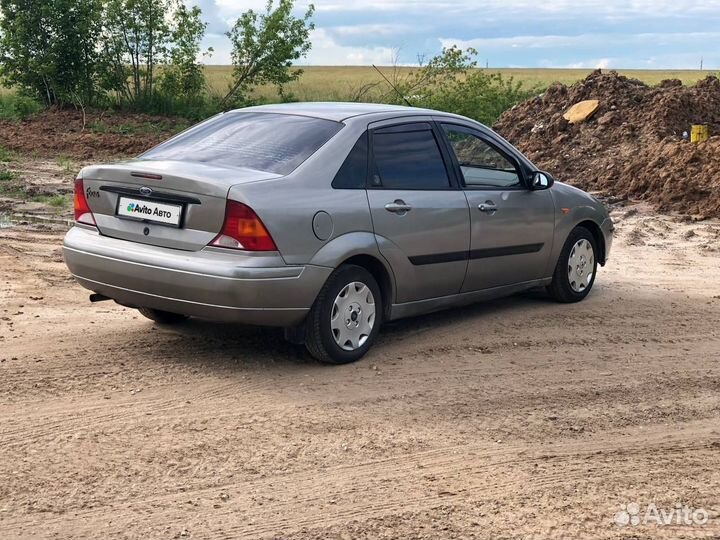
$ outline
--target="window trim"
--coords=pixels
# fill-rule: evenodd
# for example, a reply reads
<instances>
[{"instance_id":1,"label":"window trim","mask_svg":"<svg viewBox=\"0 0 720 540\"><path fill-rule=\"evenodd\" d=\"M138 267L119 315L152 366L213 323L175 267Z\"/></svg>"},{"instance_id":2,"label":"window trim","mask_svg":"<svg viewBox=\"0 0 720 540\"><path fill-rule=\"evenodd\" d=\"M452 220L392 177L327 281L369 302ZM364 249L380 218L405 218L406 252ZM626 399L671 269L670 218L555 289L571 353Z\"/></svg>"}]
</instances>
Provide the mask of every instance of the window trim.
<instances>
[{"instance_id":1,"label":"window trim","mask_svg":"<svg viewBox=\"0 0 720 540\"><path fill-rule=\"evenodd\" d=\"M411 191L455 191L462 189L459 184L453 164L452 157L447 151L445 140L439 130L437 123L433 120L423 120L411 117L396 123L384 125L368 129L368 166L366 184L366 190ZM430 131L435 139L449 182L448 187L436 188L405 188L378 186L372 184L372 178L377 174L374 147L374 132L397 133L415 133L421 131ZM429 127L418 128L421 124ZM403 130L402 126L406 126L410 129Z\"/></svg>"},{"instance_id":2,"label":"window trim","mask_svg":"<svg viewBox=\"0 0 720 540\"><path fill-rule=\"evenodd\" d=\"M432 130L432 121L424 121L414 120L416 121L405 122L396 124L380 126L373 129L373 131L379 134L408 133Z\"/></svg>"},{"instance_id":3,"label":"window trim","mask_svg":"<svg viewBox=\"0 0 720 540\"><path fill-rule=\"evenodd\" d=\"M514 155L510 154L502 148L490 137L479 130L464 125L446 121L439 121L438 127L447 150L450 155L454 170L462 189L469 191L529 191L525 169L522 164ZM478 138L497 152L515 167L520 183L515 186L466 185L462 171L453 148L443 126L447 126L458 131L467 133Z\"/></svg>"}]
</instances>

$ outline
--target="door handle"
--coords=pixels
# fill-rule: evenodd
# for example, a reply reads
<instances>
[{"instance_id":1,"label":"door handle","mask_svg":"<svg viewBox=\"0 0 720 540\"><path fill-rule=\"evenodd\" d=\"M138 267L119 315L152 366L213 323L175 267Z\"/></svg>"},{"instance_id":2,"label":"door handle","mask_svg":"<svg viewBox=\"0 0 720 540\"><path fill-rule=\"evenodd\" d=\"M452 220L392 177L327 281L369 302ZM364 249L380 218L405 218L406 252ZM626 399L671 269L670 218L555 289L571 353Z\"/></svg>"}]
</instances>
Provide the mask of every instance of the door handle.
<instances>
[{"instance_id":1,"label":"door handle","mask_svg":"<svg viewBox=\"0 0 720 540\"><path fill-rule=\"evenodd\" d=\"M488 214L493 214L497 211L497 207L493 201L489 200L482 203L481 202L478 206L478 210L481 212L490 213Z\"/></svg>"},{"instance_id":2,"label":"door handle","mask_svg":"<svg viewBox=\"0 0 720 540\"><path fill-rule=\"evenodd\" d=\"M398 199L393 202L385 205L385 209L390 212L400 215L403 215L412 210L412 207L404 202L403 200Z\"/></svg>"}]
</instances>

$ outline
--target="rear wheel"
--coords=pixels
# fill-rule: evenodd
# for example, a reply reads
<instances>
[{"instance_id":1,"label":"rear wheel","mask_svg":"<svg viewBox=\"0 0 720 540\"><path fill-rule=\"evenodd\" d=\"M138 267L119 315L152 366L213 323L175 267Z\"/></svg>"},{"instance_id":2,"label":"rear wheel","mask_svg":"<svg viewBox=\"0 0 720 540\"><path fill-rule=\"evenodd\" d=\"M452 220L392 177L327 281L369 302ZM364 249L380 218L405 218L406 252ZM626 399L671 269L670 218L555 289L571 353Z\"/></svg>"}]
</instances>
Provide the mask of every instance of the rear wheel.
<instances>
[{"instance_id":1,"label":"rear wheel","mask_svg":"<svg viewBox=\"0 0 720 540\"><path fill-rule=\"evenodd\" d=\"M156 309L144 307L137 308L142 315L160 324L164 324L168 325L180 323L188 318L188 316Z\"/></svg>"},{"instance_id":2,"label":"rear wheel","mask_svg":"<svg viewBox=\"0 0 720 540\"><path fill-rule=\"evenodd\" d=\"M340 364L356 361L366 354L376 339L382 319L383 308L381 292L376 280L365 268L353 265L346 265L340 267L330 276L320 292L307 318L305 344L311 355L322 362Z\"/></svg>"},{"instance_id":3,"label":"rear wheel","mask_svg":"<svg viewBox=\"0 0 720 540\"><path fill-rule=\"evenodd\" d=\"M594 283L597 269L597 248L595 240L590 231L583 227L577 227L572 230L563 247L551 283L548 287L548 291L551 297L560 302L567 303L577 302L584 299L589 293Z\"/></svg>"}]
</instances>

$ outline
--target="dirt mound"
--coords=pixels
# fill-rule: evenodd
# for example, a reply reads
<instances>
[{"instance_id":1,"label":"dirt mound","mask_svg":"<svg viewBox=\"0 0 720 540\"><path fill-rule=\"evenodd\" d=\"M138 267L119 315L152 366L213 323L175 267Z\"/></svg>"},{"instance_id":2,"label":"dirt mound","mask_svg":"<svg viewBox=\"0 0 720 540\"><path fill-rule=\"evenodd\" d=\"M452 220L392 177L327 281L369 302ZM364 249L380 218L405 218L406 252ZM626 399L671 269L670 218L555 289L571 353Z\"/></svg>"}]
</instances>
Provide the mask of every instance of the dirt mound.
<instances>
[{"instance_id":1,"label":"dirt mound","mask_svg":"<svg viewBox=\"0 0 720 540\"><path fill-rule=\"evenodd\" d=\"M683 132L689 132L692 124L709 124L711 134L720 134L720 79L710 76L689 87L676 80L668 80L655 87L650 87L639 81L611 72L607 74L597 70L581 81L569 87L561 84L552 85L544 94L517 106L503 114L494 128L524 152L541 168L549 170L559 179L588 190L601 191L613 196L648 200L663 210L672 210L704 218L720 216L720 137L712 137L709 141L696 145L683 140ZM580 124L569 124L563 117L564 112L574 104L587 99L600 99L600 107L591 118Z\"/></svg>"},{"instance_id":2,"label":"dirt mound","mask_svg":"<svg viewBox=\"0 0 720 540\"><path fill-rule=\"evenodd\" d=\"M163 141L170 135L189 125L185 120L154 116L103 111L88 111L84 119L81 111L69 110L48 109L23 122L7 121L0 121L0 146L22 153L44 157L66 156L81 160L90 160L114 156L130 157L138 154Z\"/></svg>"}]
</instances>

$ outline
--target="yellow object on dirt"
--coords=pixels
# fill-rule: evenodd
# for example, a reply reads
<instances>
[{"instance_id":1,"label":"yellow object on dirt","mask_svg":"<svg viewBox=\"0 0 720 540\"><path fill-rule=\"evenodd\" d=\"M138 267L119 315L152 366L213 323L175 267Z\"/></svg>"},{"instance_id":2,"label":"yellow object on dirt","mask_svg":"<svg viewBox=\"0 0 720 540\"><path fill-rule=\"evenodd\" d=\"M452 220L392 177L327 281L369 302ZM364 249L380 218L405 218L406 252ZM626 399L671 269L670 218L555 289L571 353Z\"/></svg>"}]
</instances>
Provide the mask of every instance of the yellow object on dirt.
<instances>
[{"instance_id":1,"label":"yellow object on dirt","mask_svg":"<svg viewBox=\"0 0 720 540\"><path fill-rule=\"evenodd\" d=\"M697 143L702 142L708 140L709 136L709 125L692 125L691 130L691 135L690 139L692 143Z\"/></svg>"},{"instance_id":2,"label":"yellow object on dirt","mask_svg":"<svg viewBox=\"0 0 720 540\"><path fill-rule=\"evenodd\" d=\"M583 122L593 115L597 110L599 106L599 100L585 100L575 104L566 111L563 116L568 122L574 124Z\"/></svg>"}]
</instances>

